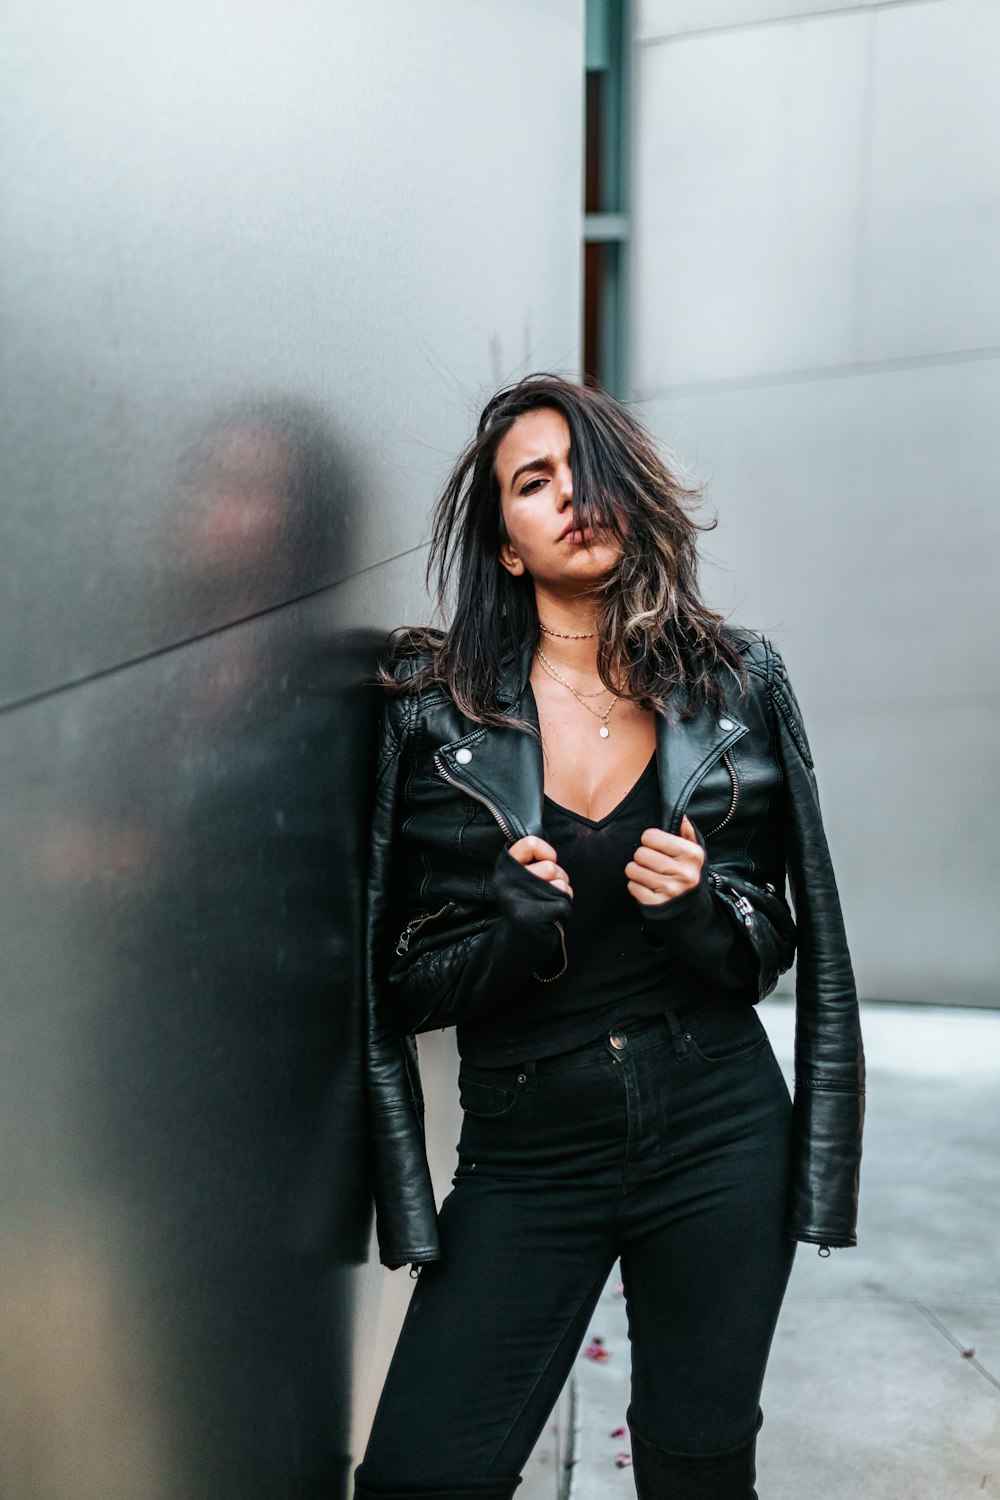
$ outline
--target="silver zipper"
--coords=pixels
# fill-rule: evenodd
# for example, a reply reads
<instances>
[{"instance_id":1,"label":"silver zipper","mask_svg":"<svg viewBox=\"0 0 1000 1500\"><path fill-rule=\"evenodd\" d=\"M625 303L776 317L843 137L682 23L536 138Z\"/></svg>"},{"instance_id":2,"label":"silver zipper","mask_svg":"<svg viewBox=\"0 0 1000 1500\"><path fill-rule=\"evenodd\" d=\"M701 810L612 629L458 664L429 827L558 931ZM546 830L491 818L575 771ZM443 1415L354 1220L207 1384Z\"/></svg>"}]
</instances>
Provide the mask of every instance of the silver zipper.
<instances>
[{"instance_id":1,"label":"silver zipper","mask_svg":"<svg viewBox=\"0 0 1000 1500\"><path fill-rule=\"evenodd\" d=\"M710 881L736 910L747 927L751 927L755 908L746 896L729 885L717 872L713 871L709 877Z\"/></svg>"},{"instance_id":2,"label":"silver zipper","mask_svg":"<svg viewBox=\"0 0 1000 1500\"><path fill-rule=\"evenodd\" d=\"M411 920L404 929L400 936L396 946L396 953L401 956L407 953L413 934L426 923L442 916L451 904L450 900L438 911Z\"/></svg>"},{"instance_id":3,"label":"silver zipper","mask_svg":"<svg viewBox=\"0 0 1000 1500\"><path fill-rule=\"evenodd\" d=\"M730 806L723 820L715 827L703 836L707 839L720 832L730 823L736 811L740 790L739 775L728 750L721 757L728 770L732 786L732 793Z\"/></svg>"},{"instance_id":4,"label":"silver zipper","mask_svg":"<svg viewBox=\"0 0 1000 1500\"><path fill-rule=\"evenodd\" d=\"M434 754L434 764L439 774L443 779L486 807L496 820L505 836L511 842L515 842L515 835L509 824L497 807L483 795L471 790L449 773L442 760L439 753Z\"/></svg>"}]
</instances>

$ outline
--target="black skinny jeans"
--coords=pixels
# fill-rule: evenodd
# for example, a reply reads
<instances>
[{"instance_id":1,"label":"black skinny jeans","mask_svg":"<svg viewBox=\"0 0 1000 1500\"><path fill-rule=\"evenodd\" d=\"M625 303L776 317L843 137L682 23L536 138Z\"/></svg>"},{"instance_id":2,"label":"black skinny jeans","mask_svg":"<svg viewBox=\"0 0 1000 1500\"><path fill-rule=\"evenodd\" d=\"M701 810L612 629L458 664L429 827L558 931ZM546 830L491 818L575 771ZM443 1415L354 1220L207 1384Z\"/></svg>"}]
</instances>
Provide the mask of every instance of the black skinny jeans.
<instances>
[{"instance_id":1,"label":"black skinny jeans","mask_svg":"<svg viewBox=\"0 0 1000 1500\"><path fill-rule=\"evenodd\" d=\"M442 1260L421 1270L401 1333L357 1481L357 1496L501 1500L509 1496L571 1368L610 1270L620 1256L632 1353L630 1427L636 1488L641 1500L754 1500L754 1444L765 1364L795 1247L784 1235L790 1098L756 1010L747 1003L718 998L690 1010L625 1026L571 1052L502 1070L461 1067L460 1082L464 1118L456 1177L441 1212Z\"/></svg>"}]
</instances>

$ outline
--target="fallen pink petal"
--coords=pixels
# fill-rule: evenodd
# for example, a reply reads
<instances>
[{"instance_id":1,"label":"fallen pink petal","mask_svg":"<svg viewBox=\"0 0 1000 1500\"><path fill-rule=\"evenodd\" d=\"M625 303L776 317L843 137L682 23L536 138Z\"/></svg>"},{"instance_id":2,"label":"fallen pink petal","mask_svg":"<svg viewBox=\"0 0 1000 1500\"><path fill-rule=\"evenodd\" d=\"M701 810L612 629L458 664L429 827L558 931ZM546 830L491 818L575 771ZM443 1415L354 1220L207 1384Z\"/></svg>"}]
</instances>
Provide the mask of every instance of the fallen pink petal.
<instances>
[{"instance_id":1,"label":"fallen pink petal","mask_svg":"<svg viewBox=\"0 0 1000 1500\"><path fill-rule=\"evenodd\" d=\"M611 1356L610 1352L605 1347L602 1340L596 1339L584 1349L585 1357L595 1362L600 1363L608 1361Z\"/></svg>"},{"instance_id":2,"label":"fallen pink petal","mask_svg":"<svg viewBox=\"0 0 1000 1500\"><path fill-rule=\"evenodd\" d=\"M612 1430L609 1435L611 1438L620 1439L627 1436L627 1427L623 1425Z\"/></svg>"},{"instance_id":3,"label":"fallen pink petal","mask_svg":"<svg viewBox=\"0 0 1000 1500\"><path fill-rule=\"evenodd\" d=\"M630 1452L621 1452L616 1455L615 1463L617 1468L624 1469L632 1466L632 1458Z\"/></svg>"}]
</instances>

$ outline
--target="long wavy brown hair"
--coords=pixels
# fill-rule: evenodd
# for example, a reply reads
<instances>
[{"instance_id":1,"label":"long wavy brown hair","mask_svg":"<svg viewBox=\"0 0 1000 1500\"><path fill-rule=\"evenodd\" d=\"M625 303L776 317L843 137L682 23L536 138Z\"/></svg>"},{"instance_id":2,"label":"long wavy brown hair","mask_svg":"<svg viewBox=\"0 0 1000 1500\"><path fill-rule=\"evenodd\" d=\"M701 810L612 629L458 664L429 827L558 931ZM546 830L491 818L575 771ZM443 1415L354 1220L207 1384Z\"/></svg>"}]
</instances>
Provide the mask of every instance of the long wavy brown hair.
<instances>
[{"instance_id":1,"label":"long wavy brown hair","mask_svg":"<svg viewBox=\"0 0 1000 1500\"><path fill-rule=\"evenodd\" d=\"M561 412L569 425L574 528L589 526L617 540L622 551L613 569L594 586L598 642L597 669L606 688L647 707L688 718L703 705L723 706L722 674L728 671L745 690L745 667L722 617L705 604L699 594L696 536L717 523L694 519L701 488L686 485L657 449L654 439L628 408L597 387L577 385L553 373L531 374L495 394L481 414L476 433L460 456L434 508L426 579L443 619L454 598L449 628L403 627L393 633L379 679L389 691L419 691L433 683L444 685L458 708L474 722L531 727L505 713L497 694L502 663L538 643L540 634L531 576L512 576L499 560L499 548L507 538L495 465L498 445L519 417L545 407ZM405 657L415 657L409 673L395 676L395 666Z\"/></svg>"}]
</instances>

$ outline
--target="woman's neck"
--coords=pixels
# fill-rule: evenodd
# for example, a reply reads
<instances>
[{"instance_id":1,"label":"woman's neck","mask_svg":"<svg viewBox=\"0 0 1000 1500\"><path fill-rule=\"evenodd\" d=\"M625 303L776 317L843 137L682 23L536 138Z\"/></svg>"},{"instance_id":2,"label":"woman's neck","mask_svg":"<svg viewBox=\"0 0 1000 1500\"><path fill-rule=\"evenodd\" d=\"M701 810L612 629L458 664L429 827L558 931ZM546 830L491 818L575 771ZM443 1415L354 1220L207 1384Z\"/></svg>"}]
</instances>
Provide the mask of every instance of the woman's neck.
<instances>
[{"instance_id":1,"label":"woman's neck","mask_svg":"<svg viewBox=\"0 0 1000 1500\"><path fill-rule=\"evenodd\" d=\"M552 663L582 677L596 677L597 641L596 607L593 599L584 597L566 598L546 596L536 590L536 608L541 629L539 648Z\"/></svg>"}]
</instances>

